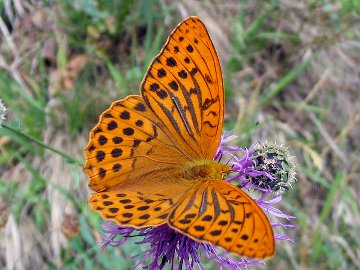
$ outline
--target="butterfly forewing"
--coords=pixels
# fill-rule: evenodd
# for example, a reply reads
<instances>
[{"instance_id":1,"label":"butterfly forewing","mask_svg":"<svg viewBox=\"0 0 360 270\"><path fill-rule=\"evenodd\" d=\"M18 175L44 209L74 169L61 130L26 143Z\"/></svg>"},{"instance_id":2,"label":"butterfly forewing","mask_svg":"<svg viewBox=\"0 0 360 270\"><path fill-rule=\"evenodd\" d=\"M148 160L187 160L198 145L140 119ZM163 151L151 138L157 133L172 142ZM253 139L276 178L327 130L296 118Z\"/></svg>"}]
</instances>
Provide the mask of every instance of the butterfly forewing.
<instances>
[{"instance_id":1,"label":"butterfly forewing","mask_svg":"<svg viewBox=\"0 0 360 270\"><path fill-rule=\"evenodd\" d=\"M89 185L92 190L99 191L105 191L117 187L127 185L140 185L153 174L166 174L174 171L178 164L187 160L182 150L177 147L175 142L171 138L162 123L156 122L156 118L146 106L140 96L131 96L126 99L114 102L111 107L100 116L100 120L90 133L90 140L88 145L85 150L86 160L84 170L90 179Z\"/></svg>"},{"instance_id":2,"label":"butterfly forewing","mask_svg":"<svg viewBox=\"0 0 360 270\"><path fill-rule=\"evenodd\" d=\"M178 25L173 32L159 55L154 59L146 74L141 86L141 91L146 103L163 124L168 128L172 136L181 147L193 158L207 158L212 159L216 152L220 139L223 122L224 92L220 64L213 44L204 25L198 18L191 17Z\"/></svg>"},{"instance_id":3,"label":"butterfly forewing","mask_svg":"<svg viewBox=\"0 0 360 270\"><path fill-rule=\"evenodd\" d=\"M169 223L173 228L182 232L199 241L209 242L222 247L229 251L248 257L255 258L265 258L273 255L274 251L274 237L270 223L266 216L258 205L245 193L240 189L222 180L211 180L207 181L181 201L171 214L169 219Z\"/></svg>"}]
</instances>

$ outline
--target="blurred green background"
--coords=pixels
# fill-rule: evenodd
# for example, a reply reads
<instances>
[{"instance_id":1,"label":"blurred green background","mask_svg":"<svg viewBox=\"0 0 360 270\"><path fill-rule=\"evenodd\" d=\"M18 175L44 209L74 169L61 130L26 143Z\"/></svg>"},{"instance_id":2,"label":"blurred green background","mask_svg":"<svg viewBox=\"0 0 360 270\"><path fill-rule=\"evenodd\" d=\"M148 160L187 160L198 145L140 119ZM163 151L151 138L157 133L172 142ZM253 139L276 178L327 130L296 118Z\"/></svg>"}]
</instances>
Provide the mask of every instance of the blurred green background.
<instances>
[{"instance_id":1,"label":"blurred green background","mask_svg":"<svg viewBox=\"0 0 360 270\"><path fill-rule=\"evenodd\" d=\"M119 1L91 0L39 1L0 0L0 98L7 108L6 118L0 131L0 269L131 269L135 262L129 257L144 249L130 242L121 248L109 248L99 255L99 216L90 212L86 202L89 192L86 176L82 173L83 149L87 143L89 130L95 125L100 114L114 101L139 92L139 85L151 60L160 50L171 30L184 18L194 14L204 21L216 47L222 64L226 90L225 128L239 134L238 145L248 147L253 143L268 140L288 145L297 162L297 181L278 206L283 211L297 217L297 227L285 232L298 240L294 243L278 242L276 255L260 269L360 269L360 204L357 196L360 192L360 23L360 0L308 0L234 1L206 0L202 1L130 0ZM205 263L206 269L218 269L209 263Z\"/></svg>"}]
</instances>

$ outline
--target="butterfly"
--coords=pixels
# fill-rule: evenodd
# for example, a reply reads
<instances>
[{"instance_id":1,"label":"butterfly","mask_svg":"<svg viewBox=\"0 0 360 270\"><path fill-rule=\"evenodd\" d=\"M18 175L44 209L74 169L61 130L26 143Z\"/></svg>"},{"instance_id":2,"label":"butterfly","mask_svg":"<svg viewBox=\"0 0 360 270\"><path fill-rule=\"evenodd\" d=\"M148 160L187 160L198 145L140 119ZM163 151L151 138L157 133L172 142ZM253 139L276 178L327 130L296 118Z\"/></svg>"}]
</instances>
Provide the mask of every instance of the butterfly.
<instances>
[{"instance_id":1,"label":"butterfly","mask_svg":"<svg viewBox=\"0 0 360 270\"><path fill-rule=\"evenodd\" d=\"M220 142L224 119L224 89L220 63L216 51L205 26L198 17L189 17L179 24L170 35L161 51L152 61L140 86L141 94L128 96L124 99L113 102L110 108L101 114L98 124L91 130L88 144L85 150L86 161L83 169L89 178L89 187L96 192L90 195L89 202L93 210L99 213L104 219L113 221L122 226L141 228L166 224L171 228L198 242L210 243L231 252L250 258L265 258L273 255L275 249L274 236L270 222L262 210L250 196L239 188L226 182L223 178L231 172L231 167L213 160Z\"/></svg>"}]
</instances>

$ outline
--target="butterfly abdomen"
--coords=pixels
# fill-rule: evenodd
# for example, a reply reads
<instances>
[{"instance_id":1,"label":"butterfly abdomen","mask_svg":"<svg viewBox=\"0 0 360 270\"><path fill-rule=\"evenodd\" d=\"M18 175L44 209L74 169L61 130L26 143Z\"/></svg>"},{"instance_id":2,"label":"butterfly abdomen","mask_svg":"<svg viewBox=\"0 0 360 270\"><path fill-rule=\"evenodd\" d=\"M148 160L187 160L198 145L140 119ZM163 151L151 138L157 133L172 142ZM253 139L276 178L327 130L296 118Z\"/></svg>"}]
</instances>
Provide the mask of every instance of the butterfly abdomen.
<instances>
[{"instance_id":1,"label":"butterfly abdomen","mask_svg":"<svg viewBox=\"0 0 360 270\"><path fill-rule=\"evenodd\" d=\"M183 166L183 169L181 175L182 178L190 180L199 179L223 179L224 174L225 174L229 173L231 168L229 166L215 162L211 160L203 159L199 160L190 161Z\"/></svg>"}]
</instances>

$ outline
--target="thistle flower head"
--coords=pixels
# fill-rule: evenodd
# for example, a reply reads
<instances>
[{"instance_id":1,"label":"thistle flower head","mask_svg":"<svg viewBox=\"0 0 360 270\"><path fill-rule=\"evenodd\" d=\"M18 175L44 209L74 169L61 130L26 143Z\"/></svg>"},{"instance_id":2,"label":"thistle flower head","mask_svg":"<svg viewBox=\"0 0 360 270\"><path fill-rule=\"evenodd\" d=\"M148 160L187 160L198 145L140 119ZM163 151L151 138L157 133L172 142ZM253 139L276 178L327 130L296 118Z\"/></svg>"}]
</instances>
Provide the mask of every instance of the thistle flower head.
<instances>
[{"instance_id":1,"label":"thistle flower head","mask_svg":"<svg viewBox=\"0 0 360 270\"><path fill-rule=\"evenodd\" d=\"M134 267L141 266L145 269L164 269L166 265L170 265L170 269L204 269L202 261L211 261L218 265L218 269L245 269L251 266L257 266L265 263L264 262L232 255L221 249L215 247L210 244L196 241L183 234L176 231L165 224L160 226L140 229L115 225L106 222L102 225L104 234L102 235L104 242L102 250L109 246L116 247L122 245L135 234L144 238L136 244L148 246L148 249L132 257L138 262ZM293 168L292 162L285 151L275 145L258 145L249 149L243 149L237 146L230 146L226 144L237 137L226 132L222 137L219 148L214 158L215 161L220 161L226 157L228 161L227 164L232 166L232 174L225 180L229 182L237 181L241 188L245 190L256 190L261 196L254 200L271 219L271 216L288 220L295 218L284 213L272 205L282 200L281 196L268 199L271 194L276 194L285 189L285 184L289 186L294 179L294 172L288 172L288 168ZM273 228L277 227L290 228L294 225L276 222L271 224ZM285 240L292 241L294 240L284 235L274 233L275 240ZM277 166L270 166L272 164Z\"/></svg>"},{"instance_id":2,"label":"thistle flower head","mask_svg":"<svg viewBox=\"0 0 360 270\"><path fill-rule=\"evenodd\" d=\"M294 158L290 154L286 147L272 142L266 142L261 144L259 143L253 147L253 151L254 169L259 171L266 172L271 174L272 178L262 175L251 178L252 183L261 187L272 190L275 195L284 194L288 189L292 187L291 184L296 180L295 175L295 171Z\"/></svg>"}]
</instances>

